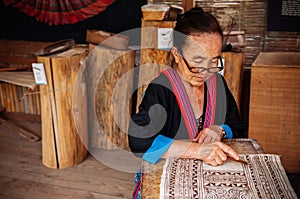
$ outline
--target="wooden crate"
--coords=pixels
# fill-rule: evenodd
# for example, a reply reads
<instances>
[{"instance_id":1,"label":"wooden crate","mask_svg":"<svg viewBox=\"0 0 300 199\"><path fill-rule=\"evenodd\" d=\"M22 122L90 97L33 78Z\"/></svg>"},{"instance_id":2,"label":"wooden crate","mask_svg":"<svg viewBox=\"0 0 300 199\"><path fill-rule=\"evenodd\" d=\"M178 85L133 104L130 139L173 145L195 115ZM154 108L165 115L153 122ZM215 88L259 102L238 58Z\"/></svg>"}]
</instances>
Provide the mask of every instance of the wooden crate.
<instances>
[{"instance_id":1,"label":"wooden crate","mask_svg":"<svg viewBox=\"0 0 300 199\"><path fill-rule=\"evenodd\" d=\"M261 52L252 65L251 74L250 99L249 114L249 137L257 140L261 145L266 153L272 153L281 155L282 162L287 172L300 173L300 145L299 141L300 137L300 127L299 123L300 119L300 53L286 52Z\"/></svg>"}]
</instances>

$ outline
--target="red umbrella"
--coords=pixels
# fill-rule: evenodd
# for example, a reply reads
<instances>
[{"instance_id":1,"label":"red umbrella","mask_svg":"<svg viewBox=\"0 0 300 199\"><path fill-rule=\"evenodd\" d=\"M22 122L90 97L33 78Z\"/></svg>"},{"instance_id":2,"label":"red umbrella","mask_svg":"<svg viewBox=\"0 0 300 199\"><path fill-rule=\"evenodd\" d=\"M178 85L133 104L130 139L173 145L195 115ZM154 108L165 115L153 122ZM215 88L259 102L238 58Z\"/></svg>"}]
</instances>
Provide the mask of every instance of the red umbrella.
<instances>
[{"instance_id":1,"label":"red umbrella","mask_svg":"<svg viewBox=\"0 0 300 199\"><path fill-rule=\"evenodd\" d=\"M50 25L57 25L72 24L86 19L94 16L102 12L108 6L116 0L4 0L5 5L8 6L10 5L15 7L26 14L37 19L37 21L48 23Z\"/></svg>"}]
</instances>

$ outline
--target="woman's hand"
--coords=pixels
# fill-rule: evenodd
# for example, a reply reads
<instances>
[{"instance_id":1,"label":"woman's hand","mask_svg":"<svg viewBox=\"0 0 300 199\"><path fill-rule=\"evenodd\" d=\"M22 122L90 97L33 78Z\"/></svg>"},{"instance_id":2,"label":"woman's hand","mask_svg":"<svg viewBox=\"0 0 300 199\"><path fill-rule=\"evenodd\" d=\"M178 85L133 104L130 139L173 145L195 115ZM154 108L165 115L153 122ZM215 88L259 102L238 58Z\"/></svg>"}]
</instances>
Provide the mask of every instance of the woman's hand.
<instances>
[{"instance_id":1,"label":"woman's hand","mask_svg":"<svg viewBox=\"0 0 300 199\"><path fill-rule=\"evenodd\" d=\"M199 157L199 158L205 162L206 163L215 166L223 164L223 162L227 160L227 156L230 156L237 160L239 159L238 153L232 149L232 148L225 144L221 142L213 142L215 143L201 144L200 148Z\"/></svg>"},{"instance_id":2,"label":"woman's hand","mask_svg":"<svg viewBox=\"0 0 300 199\"><path fill-rule=\"evenodd\" d=\"M223 162L227 160L227 156L230 156L237 160L239 159L238 153L235 151L230 147L222 142L205 143L201 144L193 142L180 141L175 144L174 144L171 151L169 151L169 154L178 154L180 158L189 158L200 159L206 163L215 166L223 164ZM182 154L179 155L178 151L182 151Z\"/></svg>"},{"instance_id":3,"label":"woman's hand","mask_svg":"<svg viewBox=\"0 0 300 199\"><path fill-rule=\"evenodd\" d=\"M213 125L203 129L199 134L195 140L195 142L200 143L210 143L218 141L221 141L222 137L223 137L222 128L216 125Z\"/></svg>"}]
</instances>

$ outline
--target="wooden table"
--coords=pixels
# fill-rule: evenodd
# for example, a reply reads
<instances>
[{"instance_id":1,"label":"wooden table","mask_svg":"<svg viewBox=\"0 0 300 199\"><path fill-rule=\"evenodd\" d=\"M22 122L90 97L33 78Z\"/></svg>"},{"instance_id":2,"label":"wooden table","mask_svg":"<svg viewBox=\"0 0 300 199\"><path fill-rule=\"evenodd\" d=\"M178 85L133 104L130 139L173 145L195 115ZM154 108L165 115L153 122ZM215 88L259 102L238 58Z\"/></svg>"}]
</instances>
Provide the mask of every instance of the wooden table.
<instances>
[{"instance_id":1,"label":"wooden table","mask_svg":"<svg viewBox=\"0 0 300 199\"><path fill-rule=\"evenodd\" d=\"M148 162L144 161L143 160L142 167L142 186L141 197L142 199L147 198L159 198L160 188L160 182L164 164L165 164L165 160L162 160L162 161L154 165ZM230 146L240 154L261 154L265 152L263 150L257 141L253 139L230 139L223 141Z\"/></svg>"}]
</instances>

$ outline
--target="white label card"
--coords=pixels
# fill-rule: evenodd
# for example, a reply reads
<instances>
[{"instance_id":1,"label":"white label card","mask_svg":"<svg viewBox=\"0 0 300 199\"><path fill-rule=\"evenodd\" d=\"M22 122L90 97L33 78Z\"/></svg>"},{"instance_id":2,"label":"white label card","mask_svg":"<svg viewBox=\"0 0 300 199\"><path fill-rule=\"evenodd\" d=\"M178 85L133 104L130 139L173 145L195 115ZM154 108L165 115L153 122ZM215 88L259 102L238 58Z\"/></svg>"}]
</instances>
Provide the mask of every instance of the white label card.
<instances>
[{"instance_id":1,"label":"white label card","mask_svg":"<svg viewBox=\"0 0 300 199\"><path fill-rule=\"evenodd\" d=\"M43 63L32 63L32 67L33 71L36 84L41 85L47 85L47 81L44 69L44 67Z\"/></svg>"},{"instance_id":2,"label":"white label card","mask_svg":"<svg viewBox=\"0 0 300 199\"><path fill-rule=\"evenodd\" d=\"M158 28L158 49L171 49L173 45L173 29L171 28Z\"/></svg>"}]
</instances>

